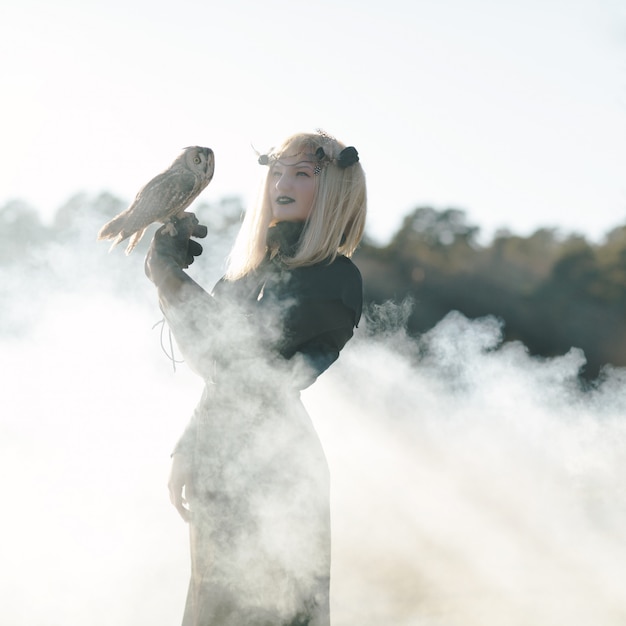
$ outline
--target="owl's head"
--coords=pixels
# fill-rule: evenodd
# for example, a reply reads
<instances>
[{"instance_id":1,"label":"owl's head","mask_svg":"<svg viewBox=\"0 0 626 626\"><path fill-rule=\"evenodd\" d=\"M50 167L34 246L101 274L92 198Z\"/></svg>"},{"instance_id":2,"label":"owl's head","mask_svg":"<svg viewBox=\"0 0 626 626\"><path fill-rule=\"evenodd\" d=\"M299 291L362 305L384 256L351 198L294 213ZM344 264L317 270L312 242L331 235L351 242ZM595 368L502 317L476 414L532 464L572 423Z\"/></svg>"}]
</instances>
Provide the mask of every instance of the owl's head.
<instances>
[{"instance_id":1,"label":"owl's head","mask_svg":"<svg viewBox=\"0 0 626 626\"><path fill-rule=\"evenodd\" d=\"M215 161L213 152L210 148L197 146L191 146L185 148L177 160L183 166L200 176L205 185L209 183L213 177Z\"/></svg>"}]
</instances>

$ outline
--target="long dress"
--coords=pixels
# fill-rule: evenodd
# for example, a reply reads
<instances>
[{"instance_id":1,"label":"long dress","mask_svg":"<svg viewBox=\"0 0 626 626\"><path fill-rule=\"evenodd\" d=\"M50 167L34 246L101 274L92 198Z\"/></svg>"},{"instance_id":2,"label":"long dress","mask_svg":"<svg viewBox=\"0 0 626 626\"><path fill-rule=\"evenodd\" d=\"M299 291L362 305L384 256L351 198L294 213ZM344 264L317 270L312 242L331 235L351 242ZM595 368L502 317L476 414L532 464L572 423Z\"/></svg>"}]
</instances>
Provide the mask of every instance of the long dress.
<instances>
[{"instance_id":1,"label":"long dress","mask_svg":"<svg viewBox=\"0 0 626 626\"><path fill-rule=\"evenodd\" d=\"M293 249L301 227L283 223L270 230L271 252L257 271L237 281L219 281L211 296L203 292L194 302L174 303L161 293L161 306L186 360L206 381L202 398L174 451L187 457L192 477L184 492L190 508L191 579L182 626L329 626L330 529L328 468L319 438L300 400L300 392L333 362L352 335L361 313L362 287L360 272L350 260L340 255L334 262L288 270L281 261L282 255Z\"/></svg>"}]
</instances>

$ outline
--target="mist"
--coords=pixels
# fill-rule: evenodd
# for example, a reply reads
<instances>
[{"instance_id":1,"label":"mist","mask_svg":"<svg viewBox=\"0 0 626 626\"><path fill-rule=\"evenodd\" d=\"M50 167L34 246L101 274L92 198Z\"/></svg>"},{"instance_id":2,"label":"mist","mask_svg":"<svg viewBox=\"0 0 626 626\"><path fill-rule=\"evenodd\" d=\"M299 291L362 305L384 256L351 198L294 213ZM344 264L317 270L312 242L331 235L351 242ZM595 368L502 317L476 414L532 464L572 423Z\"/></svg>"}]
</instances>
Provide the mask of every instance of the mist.
<instances>
[{"instance_id":1,"label":"mist","mask_svg":"<svg viewBox=\"0 0 626 626\"><path fill-rule=\"evenodd\" d=\"M623 624L626 619L626 494L621 480L626 466L626 371L612 368L591 386L579 380L585 355L575 348L555 359L532 358L520 343L502 343L502 325L492 316L473 321L453 312L419 339L408 338L403 326L411 303L371 308L338 362L302 395L326 451L331 471L333 548L331 607L334 626L389 624L459 626ZM38 250L0 274L0 365L3 394L0 440L4 498L0 615L3 623L31 626L180 623L189 575L187 528L170 504L166 487L170 453L200 397L203 382L184 364L173 365L162 351L155 291L143 274L142 251L127 257L94 242L99 222L87 219L76 244ZM208 289L221 273L220 260L230 244L230 237L207 239L204 254L189 271Z\"/></svg>"},{"instance_id":2,"label":"mist","mask_svg":"<svg viewBox=\"0 0 626 626\"><path fill-rule=\"evenodd\" d=\"M626 496L623 485L626 444L624 370L605 371L602 381L586 390L579 378L585 355L575 349L561 357L547 360L531 358L522 344L501 344L501 324L492 318L471 321L453 312L417 342L408 341L402 331L358 338L333 374L320 381L310 400L312 413L316 416L333 472L335 623L471 625L623 624L626 616L626 592L623 584L626 565Z\"/></svg>"}]
</instances>

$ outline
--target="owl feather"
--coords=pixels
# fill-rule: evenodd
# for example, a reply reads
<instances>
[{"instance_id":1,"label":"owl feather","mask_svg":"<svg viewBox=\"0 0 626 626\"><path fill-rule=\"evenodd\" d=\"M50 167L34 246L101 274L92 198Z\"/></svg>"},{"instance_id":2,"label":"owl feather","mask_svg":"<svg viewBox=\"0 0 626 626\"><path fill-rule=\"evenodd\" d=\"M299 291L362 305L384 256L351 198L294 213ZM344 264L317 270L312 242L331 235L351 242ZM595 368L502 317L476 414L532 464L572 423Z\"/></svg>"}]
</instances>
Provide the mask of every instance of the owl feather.
<instances>
[{"instance_id":1,"label":"owl feather","mask_svg":"<svg viewBox=\"0 0 626 626\"><path fill-rule=\"evenodd\" d=\"M194 146L184 149L170 167L150 180L137 194L131 205L104 225L98 233L98 240L114 240L111 249L124 240L130 239L125 253L129 255L139 242L148 226L155 222L170 223L171 218L180 215L206 187L212 179L214 171L214 155L212 149Z\"/></svg>"}]
</instances>

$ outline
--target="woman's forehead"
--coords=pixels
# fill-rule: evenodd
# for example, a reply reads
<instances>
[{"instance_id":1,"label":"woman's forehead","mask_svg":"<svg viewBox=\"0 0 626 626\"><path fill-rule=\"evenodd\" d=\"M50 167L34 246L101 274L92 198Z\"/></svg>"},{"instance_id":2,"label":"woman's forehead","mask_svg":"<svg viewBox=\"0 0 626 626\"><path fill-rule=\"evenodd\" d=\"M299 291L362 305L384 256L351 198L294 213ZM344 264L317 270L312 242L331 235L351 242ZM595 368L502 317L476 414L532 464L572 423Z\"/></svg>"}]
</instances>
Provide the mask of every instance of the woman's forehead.
<instances>
[{"instance_id":1,"label":"woman's forehead","mask_svg":"<svg viewBox=\"0 0 626 626\"><path fill-rule=\"evenodd\" d=\"M304 152L299 152L295 154L287 154L279 155L274 162L274 164L290 167L309 166L313 167L315 160L315 155Z\"/></svg>"}]
</instances>

